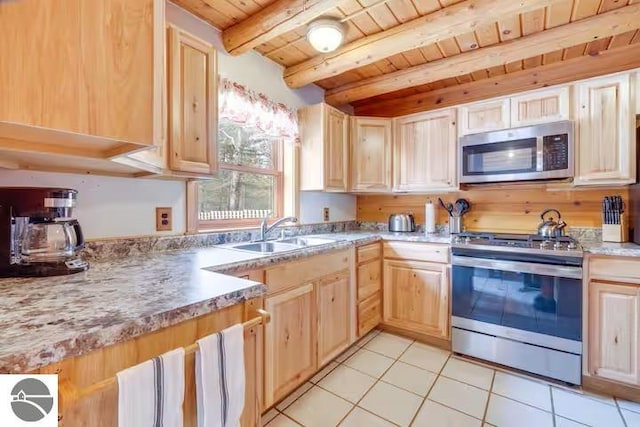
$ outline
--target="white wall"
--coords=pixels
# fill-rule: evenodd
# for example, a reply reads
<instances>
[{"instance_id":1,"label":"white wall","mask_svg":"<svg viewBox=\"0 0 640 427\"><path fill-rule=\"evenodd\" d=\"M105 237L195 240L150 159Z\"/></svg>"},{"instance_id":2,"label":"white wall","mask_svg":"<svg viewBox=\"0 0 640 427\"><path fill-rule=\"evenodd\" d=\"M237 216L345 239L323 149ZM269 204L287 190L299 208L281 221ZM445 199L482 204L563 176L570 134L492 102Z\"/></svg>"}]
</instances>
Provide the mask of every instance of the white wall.
<instances>
[{"instance_id":1,"label":"white wall","mask_svg":"<svg viewBox=\"0 0 640 427\"><path fill-rule=\"evenodd\" d=\"M158 234L176 234L184 232L186 212L185 183L160 180L134 179L4 170L0 169L0 186L55 186L75 188L79 191L79 206L76 212L87 238L96 238ZM233 57L224 52L219 31L171 3L167 2L167 20L216 45L219 49L219 72L223 76L244 85L253 90L264 93L273 100L284 104L293 109L320 102L324 99L324 91L313 84L296 90L288 89L282 78L282 67L254 52ZM356 219L355 196L317 193L303 193L300 198L300 219L302 223L322 222L322 207L330 207L332 221ZM155 232L155 208L159 206L173 206L174 232Z\"/></svg>"}]
</instances>

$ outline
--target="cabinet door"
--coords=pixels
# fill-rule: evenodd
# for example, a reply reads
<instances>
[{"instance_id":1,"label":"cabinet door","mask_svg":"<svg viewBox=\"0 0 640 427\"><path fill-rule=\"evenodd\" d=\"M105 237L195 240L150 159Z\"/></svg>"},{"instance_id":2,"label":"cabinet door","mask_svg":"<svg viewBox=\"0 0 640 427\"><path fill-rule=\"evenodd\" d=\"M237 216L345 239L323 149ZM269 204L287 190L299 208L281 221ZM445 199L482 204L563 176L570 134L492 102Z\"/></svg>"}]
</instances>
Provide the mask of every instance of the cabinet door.
<instances>
[{"instance_id":1,"label":"cabinet door","mask_svg":"<svg viewBox=\"0 0 640 427\"><path fill-rule=\"evenodd\" d=\"M606 283L591 281L589 285L589 329L590 333L589 370L591 375L631 384L640 385L640 347L640 287L622 284Z\"/></svg>"},{"instance_id":2,"label":"cabinet door","mask_svg":"<svg viewBox=\"0 0 640 427\"><path fill-rule=\"evenodd\" d=\"M318 363L320 367L332 359L345 349L350 343L350 313L349 272L345 271L320 280L317 285L318 333Z\"/></svg>"},{"instance_id":3,"label":"cabinet door","mask_svg":"<svg viewBox=\"0 0 640 427\"><path fill-rule=\"evenodd\" d=\"M392 326L445 339L449 337L449 299L448 266L414 261L398 261L384 260L383 297L383 322Z\"/></svg>"},{"instance_id":4,"label":"cabinet door","mask_svg":"<svg viewBox=\"0 0 640 427\"><path fill-rule=\"evenodd\" d=\"M622 184L635 182L635 117L631 110L630 83L629 73L585 82L577 85L579 100L577 139L577 168L575 181L576 185L603 184Z\"/></svg>"},{"instance_id":5,"label":"cabinet door","mask_svg":"<svg viewBox=\"0 0 640 427\"><path fill-rule=\"evenodd\" d=\"M271 313L273 319L265 328L265 363L264 367L265 381L265 407L269 407L275 402L285 396L315 372L317 366L316 339L316 305L314 289L314 285L310 283L268 298L265 303L265 309Z\"/></svg>"},{"instance_id":6,"label":"cabinet door","mask_svg":"<svg viewBox=\"0 0 640 427\"><path fill-rule=\"evenodd\" d=\"M327 106L325 141L325 191L346 192L348 187L348 116L337 109Z\"/></svg>"},{"instance_id":7,"label":"cabinet door","mask_svg":"<svg viewBox=\"0 0 640 427\"><path fill-rule=\"evenodd\" d=\"M385 192L391 190L391 119L377 118L353 117L351 121L351 166L352 174L351 189L355 192Z\"/></svg>"},{"instance_id":8,"label":"cabinet door","mask_svg":"<svg viewBox=\"0 0 640 427\"><path fill-rule=\"evenodd\" d=\"M431 113L420 114L398 119L395 124L396 137L394 141L394 191L423 191L455 188L456 180L456 127L455 110L450 109Z\"/></svg>"},{"instance_id":9,"label":"cabinet door","mask_svg":"<svg viewBox=\"0 0 640 427\"><path fill-rule=\"evenodd\" d=\"M518 127L550 122L570 119L570 86L561 87L544 90L511 97L510 103L511 111L511 127Z\"/></svg>"},{"instance_id":10,"label":"cabinet door","mask_svg":"<svg viewBox=\"0 0 640 427\"><path fill-rule=\"evenodd\" d=\"M169 27L168 64L169 62L169 168L178 171L209 175L215 172L217 160L216 138L217 126L217 79L216 52L212 45L196 38L176 27Z\"/></svg>"},{"instance_id":11,"label":"cabinet door","mask_svg":"<svg viewBox=\"0 0 640 427\"><path fill-rule=\"evenodd\" d=\"M459 136L463 135L483 132L493 130L505 129L510 127L510 102L509 98L506 98L485 102L471 104L460 107L458 110Z\"/></svg>"}]
</instances>

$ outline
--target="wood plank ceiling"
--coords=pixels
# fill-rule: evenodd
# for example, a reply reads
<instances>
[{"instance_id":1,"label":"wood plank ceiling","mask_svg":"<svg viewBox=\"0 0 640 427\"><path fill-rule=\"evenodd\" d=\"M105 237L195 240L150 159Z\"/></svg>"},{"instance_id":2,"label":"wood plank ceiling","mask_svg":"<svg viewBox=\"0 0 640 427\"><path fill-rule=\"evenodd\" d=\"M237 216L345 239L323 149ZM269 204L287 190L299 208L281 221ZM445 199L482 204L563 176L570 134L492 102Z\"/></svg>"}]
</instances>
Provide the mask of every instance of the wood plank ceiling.
<instances>
[{"instance_id":1,"label":"wood plank ceiling","mask_svg":"<svg viewBox=\"0 0 640 427\"><path fill-rule=\"evenodd\" d=\"M463 53L517 39L627 6L640 0L556 0L549 6L500 20L452 38L446 38L436 43L399 53L378 61L314 82L323 88L329 90L446 58L450 58ZM398 99L506 75L584 56L594 56L603 51L620 48L633 44L640 44L640 19L637 27L617 35L599 38L593 41L541 54L456 76L391 92L351 102L356 110L366 111L368 106ZM346 19L346 43L387 30L420 17L462 2L464 0L341 0L336 2L337 6L324 15ZM246 19L276 0L172 0L177 4L188 9L221 30L226 29ZM319 54L306 41L305 27L301 26L257 46L256 51L285 67L292 67ZM384 113L370 108L371 115L394 115Z\"/></svg>"}]
</instances>

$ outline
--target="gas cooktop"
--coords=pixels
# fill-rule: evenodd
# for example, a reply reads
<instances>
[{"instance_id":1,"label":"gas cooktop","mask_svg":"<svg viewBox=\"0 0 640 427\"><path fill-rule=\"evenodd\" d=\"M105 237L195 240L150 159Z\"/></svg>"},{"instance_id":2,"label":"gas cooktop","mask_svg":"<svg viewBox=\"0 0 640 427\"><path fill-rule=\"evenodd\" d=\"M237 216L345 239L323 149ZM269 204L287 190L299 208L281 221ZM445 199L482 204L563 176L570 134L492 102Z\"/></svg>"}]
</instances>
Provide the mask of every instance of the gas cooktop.
<instances>
[{"instance_id":1,"label":"gas cooktop","mask_svg":"<svg viewBox=\"0 0 640 427\"><path fill-rule=\"evenodd\" d=\"M484 249L495 251L510 251L532 253L545 253L549 254L554 253L565 256L575 256L582 257L582 248L576 240L567 236L552 238L545 238L538 235L518 234L482 233L467 233L457 234L453 239L453 247L463 248Z\"/></svg>"}]
</instances>

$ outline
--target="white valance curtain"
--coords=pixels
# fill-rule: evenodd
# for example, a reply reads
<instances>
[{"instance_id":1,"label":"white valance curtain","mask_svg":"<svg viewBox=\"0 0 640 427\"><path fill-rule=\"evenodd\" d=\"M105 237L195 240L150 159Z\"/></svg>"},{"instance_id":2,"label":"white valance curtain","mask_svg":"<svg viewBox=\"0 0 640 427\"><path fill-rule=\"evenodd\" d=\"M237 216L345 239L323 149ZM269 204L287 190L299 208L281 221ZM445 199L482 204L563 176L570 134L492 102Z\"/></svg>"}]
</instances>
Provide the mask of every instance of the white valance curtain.
<instances>
[{"instance_id":1,"label":"white valance curtain","mask_svg":"<svg viewBox=\"0 0 640 427\"><path fill-rule=\"evenodd\" d=\"M287 142L294 143L298 142L298 125L296 113L283 104L273 102L266 95L252 91L239 84L224 78L220 78L219 95L219 117L236 123L256 128L270 136L282 138Z\"/></svg>"}]
</instances>

